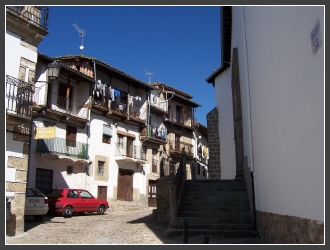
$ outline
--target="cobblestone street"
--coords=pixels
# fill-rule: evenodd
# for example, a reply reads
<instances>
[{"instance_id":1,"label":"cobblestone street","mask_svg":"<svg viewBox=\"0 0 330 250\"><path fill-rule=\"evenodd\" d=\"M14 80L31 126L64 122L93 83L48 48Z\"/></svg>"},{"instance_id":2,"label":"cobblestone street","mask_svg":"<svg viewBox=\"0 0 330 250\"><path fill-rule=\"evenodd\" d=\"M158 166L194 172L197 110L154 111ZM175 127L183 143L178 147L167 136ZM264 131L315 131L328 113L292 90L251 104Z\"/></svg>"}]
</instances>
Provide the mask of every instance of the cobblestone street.
<instances>
[{"instance_id":1,"label":"cobblestone street","mask_svg":"<svg viewBox=\"0 0 330 250\"><path fill-rule=\"evenodd\" d=\"M107 211L106 215L88 214L81 216L75 215L70 218L64 218L60 216L52 217L48 216L41 222L34 222L32 218L26 218L25 227L25 233L12 237L6 236L6 245L13 244L71 244L139 244L143 245L148 244L183 244L183 236L169 237L165 237L163 232L169 225L160 223L154 220L153 209L149 208L144 210L120 211ZM239 238L235 239L219 238L210 238L208 244L261 244L260 239L249 239ZM203 240L202 236L188 236L188 244L203 244Z\"/></svg>"}]
</instances>

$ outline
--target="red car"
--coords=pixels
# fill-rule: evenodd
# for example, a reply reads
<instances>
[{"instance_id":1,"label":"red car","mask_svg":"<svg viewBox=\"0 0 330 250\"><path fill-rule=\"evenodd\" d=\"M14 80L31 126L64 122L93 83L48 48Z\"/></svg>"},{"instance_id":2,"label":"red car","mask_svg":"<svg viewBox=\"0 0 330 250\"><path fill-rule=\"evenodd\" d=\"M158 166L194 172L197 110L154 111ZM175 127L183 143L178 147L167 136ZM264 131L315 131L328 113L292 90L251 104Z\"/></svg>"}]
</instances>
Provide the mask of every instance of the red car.
<instances>
[{"instance_id":1,"label":"red car","mask_svg":"<svg viewBox=\"0 0 330 250\"><path fill-rule=\"evenodd\" d=\"M44 193L48 198L49 213L60 213L64 217L71 217L73 213L77 213L82 216L85 212L95 212L98 214L104 214L109 207L108 201L102 199L98 199L93 196L89 191L83 189L65 188L61 188L57 189L52 189Z\"/></svg>"}]
</instances>

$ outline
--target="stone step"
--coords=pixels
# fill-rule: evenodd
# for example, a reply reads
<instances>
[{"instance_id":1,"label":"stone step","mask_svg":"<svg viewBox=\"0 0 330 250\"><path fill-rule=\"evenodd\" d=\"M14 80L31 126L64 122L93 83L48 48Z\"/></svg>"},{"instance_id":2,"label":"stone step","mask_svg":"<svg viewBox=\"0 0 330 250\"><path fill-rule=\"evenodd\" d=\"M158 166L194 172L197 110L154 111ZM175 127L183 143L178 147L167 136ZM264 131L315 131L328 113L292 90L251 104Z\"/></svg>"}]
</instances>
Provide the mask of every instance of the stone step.
<instances>
[{"instance_id":1,"label":"stone step","mask_svg":"<svg viewBox=\"0 0 330 250\"><path fill-rule=\"evenodd\" d=\"M224 206L223 203L221 203L217 206L213 204L208 206L203 204L200 204L196 206L191 206L181 205L180 210L182 212L206 212L204 211L211 212L248 212L250 211L250 207L248 205L242 206L243 205L233 206Z\"/></svg>"},{"instance_id":2,"label":"stone step","mask_svg":"<svg viewBox=\"0 0 330 250\"><path fill-rule=\"evenodd\" d=\"M250 219L251 217L251 213L249 212L207 212L209 211L200 212L182 211L180 210L179 214L177 215L180 217L187 217L213 218L221 218L219 219L226 218L243 218Z\"/></svg>"},{"instance_id":3,"label":"stone step","mask_svg":"<svg viewBox=\"0 0 330 250\"><path fill-rule=\"evenodd\" d=\"M226 188L243 187L245 187L245 183L243 182L213 182L209 183L205 182L191 181L193 182L186 181L185 187L205 187Z\"/></svg>"},{"instance_id":4,"label":"stone step","mask_svg":"<svg viewBox=\"0 0 330 250\"><path fill-rule=\"evenodd\" d=\"M139 210L149 209L148 205L141 202L131 201L125 201L116 200L112 201L109 201L111 210L122 211Z\"/></svg>"},{"instance_id":5,"label":"stone step","mask_svg":"<svg viewBox=\"0 0 330 250\"><path fill-rule=\"evenodd\" d=\"M221 218L217 217L216 218L212 217L207 218L205 217L178 217L177 220L178 222L177 227L181 227L184 220L186 220L188 225L193 224L205 225L214 224L250 224L252 223L252 219L251 216L249 217L238 218L232 217L225 217Z\"/></svg>"},{"instance_id":6,"label":"stone step","mask_svg":"<svg viewBox=\"0 0 330 250\"><path fill-rule=\"evenodd\" d=\"M185 192L202 192L200 191L209 192L228 192L243 191L247 191L246 187L242 186L232 187L226 187L212 186L208 186L202 185L204 186L185 186Z\"/></svg>"},{"instance_id":7,"label":"stone step","mask_svg":"<svg viewBox=\"0 0 330 250\"><path fill-rule=\"evenodd\" d=\"M216 205L233 205L233 206L237 205L241 205L248 204L248 197L246 196L238 196L234 197L230 196L218 196L220 197L214 196L183 196L182 199L182 203L183 205L198 206L198 204L205 206L203 203L208 201L208 206ZM189 204L185 202L194 202Z\"/></svg>"},{"instance_id":8,"label":"stone step","mask_svg":"<svg viewBox=\"0 0 330 250\"><path fill-rule=\"evenodd\" d=\"M258 237L257 231L253 230L218 230L198 229L187 229L187 235L191 236L195 236L199 235L216 237L237 238ZM183 229L168 228L164 230L164 235L168 237L169 236L182 236L183 234Z\"/></svg>"},{"instance_id":9,"label":"stone step","mask_svg":"<svg viewBox=\"0 0 330 250\"><path fill-rule=\"evenodd\" d=\"M219 191L215 190L215 191L201 189L195 190L185 190L184 189L183 196L198 196L203 197L207 196L224 197L230 197L243 196L247 196L247 191L245 190L237 190L223 191Z\"/></svg>"}]
</instances>

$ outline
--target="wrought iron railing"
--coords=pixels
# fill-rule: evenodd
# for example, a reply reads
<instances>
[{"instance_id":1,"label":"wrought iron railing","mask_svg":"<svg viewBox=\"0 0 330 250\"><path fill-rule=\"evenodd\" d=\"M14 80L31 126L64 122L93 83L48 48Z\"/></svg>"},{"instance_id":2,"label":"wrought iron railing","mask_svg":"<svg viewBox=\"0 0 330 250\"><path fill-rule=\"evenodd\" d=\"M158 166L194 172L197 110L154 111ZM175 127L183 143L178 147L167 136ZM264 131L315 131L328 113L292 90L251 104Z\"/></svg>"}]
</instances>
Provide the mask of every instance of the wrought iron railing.
<instances>
[{"instance_id":1,"label":"wrought iron railing","mask_svg":"<svg viewBox=\"0 0 330 250\"><path fill-rule=\"evenodd\" d=\"M6 6L6 8L11 10L22 16L26 17L29 20L45 29L48 29L49 8L48 6Z\"/></svg>"},{"instance_id":2,"label":"wrought iron railing","mask_svg":"<svg viewBox=\"0 0 330 250\"><path fill-rule=\"evenodd\" d=\"M52 154L56 154L75 157L82 159L87 159L89 158L88 153L89 144L85 143L74 141L67 140L62 138L59 138L55 137L57 138L45 139L37 139L37 143L36 150L37 153Z\"/></svg>"},{"instance_id":3,"label":"wrought iron railing","mask_svg":"<svg viewBox=\"0 0 330 250\"><path fill-rule=\"evenodd\" d=\"M192 144L187 143L183 142L179 142L175 140L170 140L169 142L170 152L175 152L180 153L183 147L185 150L186 154L190 155L194 155L193 154L194 145Z\"/></svg>"},{"instance_id":4,"label":"wrought iron railing","mask_svg":"<svg viewBox=\"0 0 330 250\"><path fill-rule=\"evenodd\" d=\"M122 156L137 159L146 160L146 152L144 152L143 147L139 146L135 146L127 147L127 144L125 143L121 143L123 144L116 143L116 147L115 156Z\"/></svg>"},{"instance_id":5,"label":"wrought iron railing","mask_svg":"<svg viewBox=\"0 0 330 250\"><path fill-rule=\"evenodd\" d=\"M30 83L26 82L23 81L8 75L6 75L6 110L10 111L18 115L22 116L31 117L32 115L32 108L31 110L32 103L32 99L34 91L34 85Z\"/></svg>"}]
</instances>

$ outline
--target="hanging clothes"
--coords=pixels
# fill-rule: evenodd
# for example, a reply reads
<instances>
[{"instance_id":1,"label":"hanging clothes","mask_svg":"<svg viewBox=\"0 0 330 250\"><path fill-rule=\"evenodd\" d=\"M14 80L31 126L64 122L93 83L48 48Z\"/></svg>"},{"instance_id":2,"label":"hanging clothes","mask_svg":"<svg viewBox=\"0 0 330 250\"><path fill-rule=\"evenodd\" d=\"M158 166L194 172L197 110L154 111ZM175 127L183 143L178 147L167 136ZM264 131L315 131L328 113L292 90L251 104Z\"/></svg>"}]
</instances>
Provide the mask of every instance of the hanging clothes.
<instances>
[{"instance_id":1,"label":"hanging clothes","mask_svg":"<svg viewBox=\"0 0 330 250\"><path fill-rule=\"evenodd\" d=\"M110 88L110 97L111 101L114 101L115 100L114 93L114 89Z\"/></svg>"}]
</instances>

